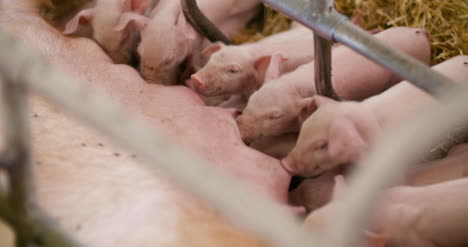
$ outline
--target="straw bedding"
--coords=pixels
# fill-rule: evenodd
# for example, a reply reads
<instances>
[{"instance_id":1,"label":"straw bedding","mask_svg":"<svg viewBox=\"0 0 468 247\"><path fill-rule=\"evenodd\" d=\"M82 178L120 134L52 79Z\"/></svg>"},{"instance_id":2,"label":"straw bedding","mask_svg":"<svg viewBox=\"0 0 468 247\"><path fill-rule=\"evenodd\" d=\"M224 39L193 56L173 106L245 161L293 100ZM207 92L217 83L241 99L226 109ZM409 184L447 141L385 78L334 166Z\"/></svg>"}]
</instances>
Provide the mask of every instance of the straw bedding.
<instances>
[{"instance_id":1,"label":"straw bedding","mask_svg":"<svg viewBox=\"0 0 468 247\"><path fill-rule=\"evenodd\" d=\"M364 29L369 30L377 28L381 30L396 26L401 26L425 28L431 35L432 40L431 45L431 51L432 55L431 64L436 64L458 55L468 55L468 1L462 0L349 0L335 0L336 9L351 18L358 11L362 12L362 18L360 24ZM265 8L262 18L248 27L243 33L234 39L238 43L258 40L266 36L288 29L291 22L287 18L273 10Z\"/></svg>"}]
</instances>

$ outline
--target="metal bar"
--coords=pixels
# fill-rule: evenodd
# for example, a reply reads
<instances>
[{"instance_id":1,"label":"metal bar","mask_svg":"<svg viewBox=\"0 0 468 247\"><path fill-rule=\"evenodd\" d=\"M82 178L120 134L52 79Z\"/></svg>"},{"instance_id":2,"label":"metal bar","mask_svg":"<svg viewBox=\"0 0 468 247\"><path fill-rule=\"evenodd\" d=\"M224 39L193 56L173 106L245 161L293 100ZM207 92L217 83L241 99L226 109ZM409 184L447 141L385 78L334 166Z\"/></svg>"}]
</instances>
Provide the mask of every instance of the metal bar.
<instances>
[{"instance_id":1,"label":"metal bar","mask_svg":"<svg viewBox=\"0 0 468 247\"><path fill-rule=\"evenodd\" d=\"M312 15L316 18L320 18L321 15L325 15L329 12L330 12L333 7L333 0L309 0L309 10Z\"/></svg>"},{"instance_id":2,"label":"metal bar","mask_svg":"<svg viewBox=\"0 0 468 247\"><path fill-rule=\"evenodd\" d=\"M33 193L30 159L31 151L29 145L29 128L27 118L28 113L27 90L27 86L16 82L8 78L2 82L2 88L4 104L4 128L6 149L1 154L4 167L8 172L9 190L7 196L7 200L10 207L14 211L17 218L21 218L28 214ZM15 223L16 241L16 246L21 247L27 247L32 238L31 230L26 227L20 227Z\"/></svg>"},{"instance_id":3,"label":"metal bar","mask_svg":"<svg viewBox=\"0 0 468 247\"><path fill-rule=\"evenodd\" d=\"M336 94L333 88L331 77L331 45L332 47L331 41L323 38L318 35L314 35L314 51L315 57L314 61L315 71L314 76L315 84L315 88L318 95L321 95L336 99L339 99ZM332 6L334 0L310 0L310 12L312 17L318 22L329 14L333 8Z\"/></svg>"},{"instance_id":4,"label":"metal bar","mask_svg":"<svg viewBox=\"0 0 468 247\"><path fill-rule=\"evenodd\" d=\"M334 32L334 27L343 21L347 19L347 17L339 14L332 8L331 11L329 9L326 15L318 15L312 10L316 5L315 1L305 0L290 0L286 1L280 0L260 0L264 3L268 5L274 9L284 14L294 20L313 30L315 34L332 41L332 36Z\"/></svg>"},{"instance_id":5,"label":"metal bar","mask_svg":"<svg viewBox=\"0 0 468 247\"><path fill-rule=\"evenodd\" d=\"M184 15L192 26L202 35L212 42L220 41L227 45L232 44L232 41L217 27L209 20L199 8L197 4L196 0L180 0L181 5Z\"/></svg>"},{"instance_id":6,"label":"metal bar","mask_svg":"<svg viewBox=\"0 0 468 247\"><path fill-rule=\"evenodd\" d=\"M32 197L33 191L30 161L30 144L28 118L27 86L8 79L3 80L2 88L4 103L4 128L6 148L2 153L3 164L9 173L10 187L11 192L9 195L11 201L15 209L23 213L27 212L28 201Z\"/></svg>"},{"instance_id":7,"label":"metal bar","mask_svg":"<svg viewBox=\"0 0 468 247\"><path fill-rule=\"evenodd\" d=\"M296 247L317 245L317 241L310 232L306 232L298 223L293 220L289 212L283 207L272 201L251 191L231 177L219 171L185 149L173 144L161 135L156 133L154 128L144 122L139 120L140 116L128 113L104 96L82 87L83 84L57 71L44 60L18 42L0 32L0 72L25 83L41 95L64 108L78 115L92 125L115 140L133 150L141 157L146 158L148 164L158 167L177 179L180 184L207 201L211 205L223 212L233 220L250 230L259 234L276 246L292 246Z\"/></svg>"},{"instance_id":8,"label":"metal bar","mask_svg":"<svg viewBox=\"0 0 468 247\"><path fill-rule=\"evenodd\" d=\"M29 129L27 117L28 116L27 85L21 84L7 77L2 84L2 88L4 103L4 126L6 150L2 152L2 160L4 168L8 171L9 190L7 195L7 199L9 206L14 212L17 218L23 218L29 213L34 189L32 182L30 159L31 152L30 149ZM16 234L16 245L19 247L25 247L29 245L32 238L31 230L27 227L19 227L18 220L16 220L14 227Z\"/></svg>"},{"instance_id":9,"label":"metal bar","mask_svg":"<svg viewBox=\"0 0 468 247\"><path fill-rule=\"evenodd\" d=\"M54 247L79 247L80 245L63 233L51 220L44 216L34 203L34 190L32 174L30 136L29 120L28 94L27 85L14 80L11 75L1 80L4 105L4 112L3 117L6 149L1 154L2 168L7 172L6 177L1 179L8 184L2 184L2 188L0 188L0 215L15 229L17 246L32 246L31 244L43 245Z\"/></svg>"},{"instance_id":10,"label":"metal bar","mask_svg":"<svg viewBox=\"0 0 468 247\"><path fill-rule=\"evenodd\" d=\"M442 91L449 90L456 90L460 88L453 80L439 73L432 70L426 65L404 53L390 47L374 38L368 33L346 20L346 17L333 11L327 15L317 18L309 12L311 3L307 0L291 0L287 1L277 0L261 0L266 4L295 20L310 28L317 34L327 39L338 41L386 68L399 76L432 95L439 97Z\"/></svg>"},{"instance_id":11,"label":"metal bar","mask_svg":"<svg viewBox=\"0 0 468 247\"><path fill-rule=\"evenodd\" d=\"M348 21L345 21L336 27L333 37L335 40L344 44L363 55L393 72L403 78L409 81L414 85L434 96L440 96L443 91L459 88L461 86L442 74L430 69L427 65L412 57L398 50L392 48L380 41L374 38L367 32Z\"/></svg>"},{"instance_id":12,"label":"metal bar","mask_svg":"<svg viewBox=\"0 0 468 247\"><path fill-rule=\"evenodd\" d=\"M333 88L331 76L331 42L315 34L314 39L315 55L314 62L315 70L314 68L315 83L315 87L317 94L329 97L334 99L339 100L340 98L334 90Z\"/></svg>"},{"instance_id":13,"label":"metal bar","mask_svg":"<svg viewBox=\"0 0 468 247\"><path fill-rule=\"evenodd\" d=\"M29 231L33 246L62 247L84 247L70 237L67 233L60 229L60 226L53 222L53 220L45 216L47 214L36 207L32 208L27 216L19 213L13 208L8 199L9 195L3 191L0 191L0 215L2 219L9 224L16 230L20 228Z\"/></svg>"}]
</instances>

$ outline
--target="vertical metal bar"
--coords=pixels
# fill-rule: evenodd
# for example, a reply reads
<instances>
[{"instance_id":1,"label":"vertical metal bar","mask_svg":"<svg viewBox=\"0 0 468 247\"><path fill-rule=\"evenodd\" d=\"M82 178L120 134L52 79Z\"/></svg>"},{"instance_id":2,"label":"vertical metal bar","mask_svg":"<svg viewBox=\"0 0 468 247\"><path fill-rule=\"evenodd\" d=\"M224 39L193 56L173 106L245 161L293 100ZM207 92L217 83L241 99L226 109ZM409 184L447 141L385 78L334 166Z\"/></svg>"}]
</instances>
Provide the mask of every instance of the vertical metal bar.
<instances>
[{"instance_id":1,"label":"vertical metal bar","mask_svg":"<svg viewBox=\"0 0 468 247\"><path fill-rule=\"evenodd\" d=\"M1 73L12 68L0 68L0 73L4 78L0 77L4 105L3 110L4 132L6 148L0 154L0 169L7 171L7 185L3 186L5 190L0 190L0 216L15 229L16 235L16 246L22 247L39 246L62 247L83 247L64 232L39 208L35 205L34 200L35 191L33 186L31 160L31 145L29 119L28 94L28 85L18 78L24 73L29 73L28 65L34 64L37 60L33 59L19 64L15 64L18 68L12 73ZM0 48L7 49L12 48L8 44L2 43L6 46ZM5 53L0 53L6 57L12 58Z\"/></svg>"},{"instance_id":2,"label":"vertical metal bar","mask_svg":"<svg viewBox=\"0 0 468 247\"><path fill-rule=\"evenodd\" d=\"M180 0L181 5L184 15L191 25L201 34L205 37L212 42L220 41L227 45L232 44L232 41L217 27L209 20L199 8L197 4L196 0Z\"/></svg>"},{"instance_id":3,"label":"vertical metal bar","mask_svg":"<svg viewBox=\"0 0 468 247\"><path fill-rule=\"evenodd\" d=\"M331 77L331 42L325 38L320 36L319 32L314 32L314 51L315 57L314 61L315 69L314 71L315 75L314 81L317 94L325 96L336 99L340 99L339 98L333 89ZM309 9L312 17L315 21L320 22L320 19L325 18L333 9L333 0L310 0Z\"/></svg>"},{"instance_id":4,"label":"vertical metal bar","mask_svg":"<svg viewBox=\"0 0 468 247\"><path fill-rule=\"evenodd\" d=\"M368 33L346 20L346 17L332 10L331 12L326 15L319 18L310 12L310 6L314 4L319 4L313 1L303 0L290 0L286 1L280 0L261 0L266 4L295 20L310 28L317 34L325 38L340 42L356 51L360 54L383 66L399 76L425 91L434 96L439 97L443 91L452 90L459 90L460 86L448 77L432 70L426 65L416 59L377 40Z\"/></svg>"},{"instance_id":5,"label":"vertical metal bar","mask_svg":"<svg viewBox=\"0 0 468 247\"><path fill-rule=\"evenodd\" d=\"M13 207L25 214L28 203L32 193L32 188L30 160L30 139L28 121L27 85L15 81L8 78L3 80L2 87L4 102L4 127L6 146L6 150L4 150L2 159L9 173L11 193L9 195Z\"/></svg>"},{"instance_id":6,"label":"vertical metal bar","mask_svg":"<svg viewBox=\"0 0 468 247\"><path fill-rule=\"evenodd\" d=\"M10 78L3 80L2 86L4 105L4 122L5 142L6 148L2 154L3 165L8 172L10 185L10 190L7 195L9 206L14 210L16 215L28 215L31 197L33 191L30 161L30 147L29 128L27 119L28 115L27 85L17 82ZM16 246L21 247L26 247L30 245L31 235L31 230L24 227L15 227L16 235Z\"/></svg>"},{"instance_id":7,"label":"vertical metal bar","mask_svg":"<svg viewBox=\"0 0 468 247\"><path fill-rule=\"evenodd\" d=\"M315 55L314 62L315 70L314 68L315 78L315 87L317 94L329 97L338 100L340 99L334 90L332 85L331 72L331 42L319 36L315 35L314 40Z\"/></svg>"}]
</instances>

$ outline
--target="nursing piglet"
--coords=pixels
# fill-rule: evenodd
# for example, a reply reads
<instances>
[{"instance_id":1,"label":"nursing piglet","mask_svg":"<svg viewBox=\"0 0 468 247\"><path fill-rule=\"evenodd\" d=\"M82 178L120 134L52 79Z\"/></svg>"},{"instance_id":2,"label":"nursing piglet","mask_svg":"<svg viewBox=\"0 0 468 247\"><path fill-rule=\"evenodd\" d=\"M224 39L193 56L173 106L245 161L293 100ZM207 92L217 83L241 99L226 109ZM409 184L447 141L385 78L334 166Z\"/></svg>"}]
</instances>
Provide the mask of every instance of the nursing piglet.
<instances>
[{"instance_id":1,"label":"nursing piglet","mask_svg":"<svg viewBox=\"0 0 468 247\"><path fill-rule=\"evenodd\" d=\"M282 160L283 167L292 174L303 176L313 176L340 165L349 164L358 160L375 141L382 134L399 128L408 120L422 111L430 109L438 102L428 94L406 81L400 83L380 94L360 102L338 102L324 97L316 96L309 98L307 109L312 114L303 124L296 146L286 158ZM468 56L458 56L433 67L437 71L444 74L455 81L467 84L468 72Z\"/></svg>"},{"instance_id":2,"label":"nursing piglet","mask_svg":"<svg viewBox=\"0 0 468 247\"><path fill-rule=\"evenodd\" d=\"M308 211L312 211L317 209L325 205L330 201L332 197L332 193L334 185L334 177L340 174L335 170L323 174L316 178L307 178L302 181L296 188L289 193L289 200L292 205L301 206L305 207Z\"/></svg>"},{"instance_id":3,"label":"nursing piglet","mask_svg":"<svg viewBox=\"0 0 468 247\"><path fill-rule=\"evenodd\" d=\"M282 76L263 85L261 89L252 94L242 114L236 119L243 139L247 144L260 136L276 136L287 133L298 132L302 123L301 112L307 113L312 96L316 94L314 83L314 63L309 63L301 66L291 73ZM345 99L360 100L381 92L401 80L387 70L374 63L343 45L332 50L332 82L335 89L340 96ZM427 32L422 29L398 27L388 29L375 35L375 37L390 46L408 54L423 62L428 63L430 56L430 46ZM279 63L269 65L279 67Z\"/></svg>"},{"instance_id":4,"label":"nursing piglet","mask_svg":"<svg viewBox=\"0 0 468 247\"><path fill-rule=\"evenodd\" d=\"M257 42L240 45L231 45L227 46L218 41L202 51L202 55L210 57L208 63L201 69L191 76L191 87L204 96L216 96L223 95L240 94L247 98L264 83L266 72L273 54L277 53L281 54L284 61L282 72L289 72L306 63L312 61L314 54L313 44L314 40L312 31L303 26L270 36Z\"/></svg>"},{"instance_id":5,"label":"nursing piglet","mask_svg":"<svg viewBox=\"0 0 468 247\"><path fill-rule=\"evenodd\" d=\"M119 26L120 27L132 22L137 23L139 27L141 36L141 41L137 49L141 61L140 68L140 72L145 80L150 82L168 85L174 84L178 81L180 76L187 73L187 77L191 75L188 71L197 66L198 54L202 49L203 45L203 38L186 19L181 9L181 5L179 0L160 0L159 3L148 18L144 16L132 14L123 17ZM228 35L228 36L241 30L245 25L257 12L261 2L257 0L201 0L197 2L200 9L214 25L220 28L222 32Z\"/></svg>"},{"instance_id":6,"label":"nursing piglet","mask_svg":"<svg viewBox=\"0 0 468 247\"><path fill-rule=\"evenodd\" d=\"M456 146L449 150L448 155L444 158L420 164L413 168L405 175L404 184L411 186L422 186L439 183L462 178L468 177L468 144L464 143ZM305 178L300 185L289 193L289 200L294 205L303 206L310 211L312 211L323 206L331 200L332 196L332 192L334 185L334 177L340 174L340 169L333 169L328 171L316 178Z\"/></svg>"},{"instance_id":7,"label":"nursing piglet","mask_svg":"<svg viewBox=\"0 0 468 247\"><path fill-rule=\"evenodd\" d=\"M280 74L290 72L294 70L301 65L313 60L314 56L314 39L313 32L305 26L295 23L290 30L275 34L256 42L239 45L229 45L227 46L220 42L216 42L202 51L202 55L209 57L208 63L196 73L191 76L191 80L189 86L205 96L234 95L241 95L246 102L251 94L262 86L265 80L270 79L265 77L269 65L273 58L274 54L280 54L283 62L280 70ZM358 25L362 14L360 12L353 18L352 22Z\"/></svg>"},{"instance_id":8,"label":"nursing piglet","mask_svg":"<svg viewBox=\"0 0 468 247\"><path fill-rule=\"evenodd\" d=\"M150 4L151 0L96 0L94 7L82 10L71 20L66 25L64 32L64 34L71 34L77 31L79 24L87 24L91 26L93 32L92 37L112 59L116 63L128 64L132 54L137 45L138 39L138 35L137 31L133 25L128 25L118 30L114 30L120 19L122 14L128 12L140 13L141 14L145 12Z\"/></svg>"},{"instance_id":9,"label":"nursing piglet","mask_svg":"<svg viewBox=\"0 0 468 247\"><path fill-rule=\"evenodd\" d=\"M468 242L468 199L468 179L465 178L427 186L416 187L404 186L395 187L385 191L375 210L371 213L370 228L362 231L362 239L368 246L375 247L379 246L392 247L422 247L451 246L466 246ZM332 202L312 213L306 218L305 226L316 231L323 231L333 226L334 222L341 222L335 218L342 207L341 199L346 192L346 187L341 176L337 178Z\"/></svg>"},{"instance_id":10,"label":"nursing piglet","mask_svg":"<svg viewBox=\"0 0 468 247\"><path fill-rule=\"evenodd\" d=\"M250 144L250 147L260 151L270 156L280 159L286 157L289 152L293 149L296 143L298 135L296 134L285 134L285 135L270 137L259 138L254 142Z\"/></svg>"}]
</instances>

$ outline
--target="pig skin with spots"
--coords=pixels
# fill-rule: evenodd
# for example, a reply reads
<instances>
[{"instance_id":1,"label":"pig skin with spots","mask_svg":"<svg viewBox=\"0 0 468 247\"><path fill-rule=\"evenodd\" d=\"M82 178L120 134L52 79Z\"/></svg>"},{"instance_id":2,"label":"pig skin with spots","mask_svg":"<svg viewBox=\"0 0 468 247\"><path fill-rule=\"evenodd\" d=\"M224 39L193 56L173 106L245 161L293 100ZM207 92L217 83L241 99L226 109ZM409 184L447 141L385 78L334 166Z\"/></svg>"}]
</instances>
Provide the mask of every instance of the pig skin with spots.
<instances>
[{"instance_id":1,"label":"pig skin with spots","mask_svg":"<svg viewBox=\"0 0 468 247\"><path fill-rule=\"evenodd\" d=\"M220 213L179 187L175 181L157 169L151 169L132 153L120 147L61 110L59 106L53 106L40 97L34 95L30 99L34 173L38 203L58 222L61 227L87 246L105 247L134 246L267 246L241 229L227 222ZM181 86L169 87L147 84L134 69L127 65L114 65L95 43L87 39L65 37L41 19L36 10L23 7L19 10L2 9L0 13L0 27L45 56L51 64L80 79L84 86L99 91L151 123L155 128L216 166L234 176L254 190L270 197L282 205L287 204L287 191L291 176L282 170L278 160L245 146L242 142L232 113L228 110L204 106L199 96L189 89ZM14 6L19 0L11 0Z\"/></svg>"}]
</instances>

